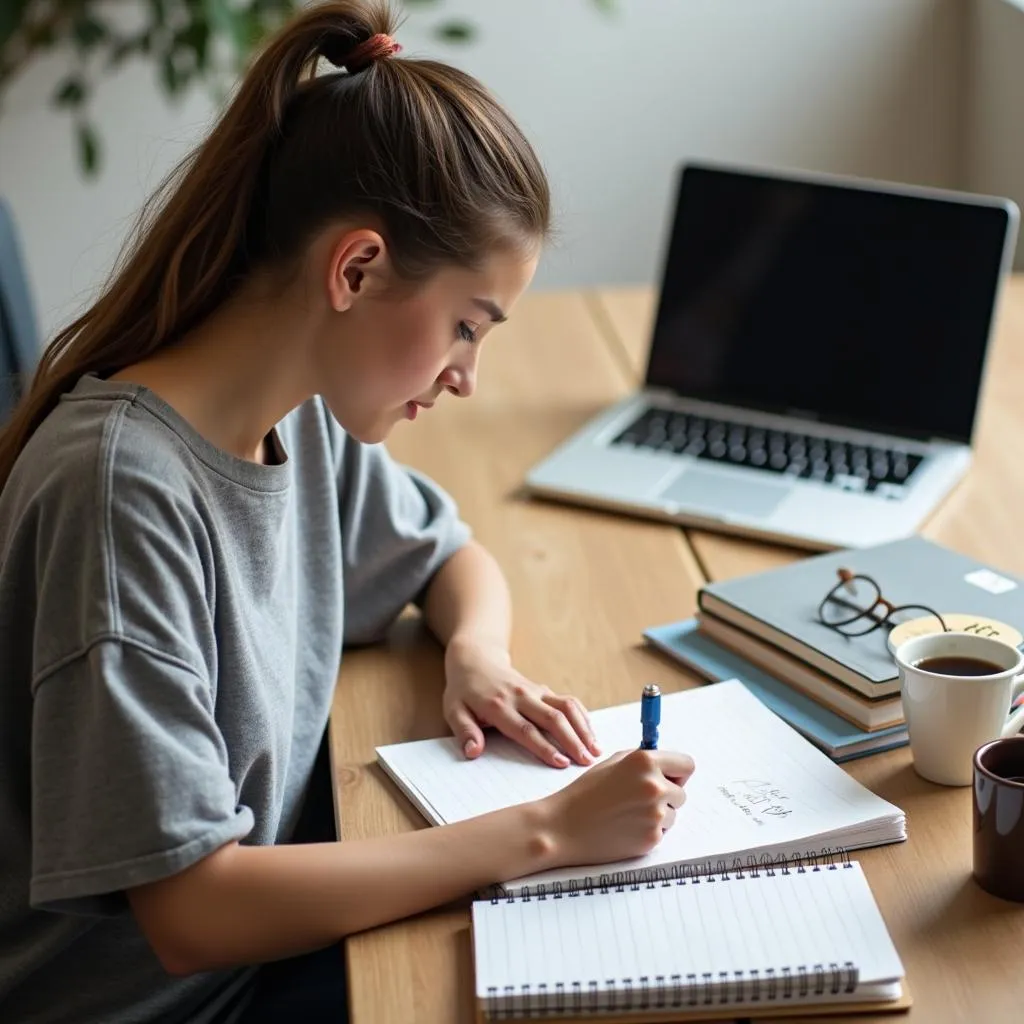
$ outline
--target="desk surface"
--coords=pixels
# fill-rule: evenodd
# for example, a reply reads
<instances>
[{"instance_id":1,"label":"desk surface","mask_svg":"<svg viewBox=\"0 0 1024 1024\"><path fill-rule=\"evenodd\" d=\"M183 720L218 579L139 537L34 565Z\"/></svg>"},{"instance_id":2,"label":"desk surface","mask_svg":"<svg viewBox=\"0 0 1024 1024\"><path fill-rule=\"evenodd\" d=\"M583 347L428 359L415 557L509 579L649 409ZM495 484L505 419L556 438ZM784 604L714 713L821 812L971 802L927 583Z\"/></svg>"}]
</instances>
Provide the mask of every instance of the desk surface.
<instances>
[{"instance_id":1,"label":"desk surface","mask_svg":"<svg viewBox=\"0 0 1024 1024\"><path fill-rule=\"evenodd\" d=\"M519 489L527 469L605 405L634 389L642 374L653 299L646 288L590 293L538 293L524 297L510 320L484 348L478 392L472 401L442 403L428 415L397 430L388 445L396 457L429 473L452 493L479 539L493 551L509 578L515 602L513 651L518 667L537 680L577 694L592 708L631 700L643 683L655 678L668 690L696 685L696 678L646 650L640 640L643 627L693 614L700 584L804 557L802 552L620 516L530 500ZM1018 952L1024 945L1024 908L986 896L971 882L971 799L969 789L947 790L917 778L905 748L852 763L850 770L862 783L907 811L909 842L859 854L906 968L916 1003L909 1016L922 1022L1019 1020L1024 997ZM375 745L446 734L439 706L443 677L441 651L414 617L399 621L385 645L345 653L332 719L331 743L342 837L355 839L427 826L374 763ZM974 469L921 532L949 545L1024 575L1024 548L1012 525L1024 503L1024 466L1009 439L1024 437L1024 406L1015 391L1024 374L1024 279L1014 280L1004 297L979 426ZM470 1022L473 1016L468 900L354 937L346 941L352 1022Z\"/></svg>"}]
</instances>

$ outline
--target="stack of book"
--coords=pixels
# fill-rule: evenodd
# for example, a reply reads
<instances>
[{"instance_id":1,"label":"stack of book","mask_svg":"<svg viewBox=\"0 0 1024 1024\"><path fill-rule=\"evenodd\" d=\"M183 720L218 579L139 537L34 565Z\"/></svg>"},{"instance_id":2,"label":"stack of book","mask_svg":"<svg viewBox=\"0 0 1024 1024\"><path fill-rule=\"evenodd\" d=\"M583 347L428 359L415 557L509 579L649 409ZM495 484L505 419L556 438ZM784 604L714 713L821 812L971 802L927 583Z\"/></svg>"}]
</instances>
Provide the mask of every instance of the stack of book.
<instances>
[{"instance_id":1,"label":"stack of book","mask_svg":"<svg viewBox=\"0 0 1024 1024\"><path fill-rule=\"evenodd\" d=\"M652 627L644 632L646 641L709 681L739 678L769 707L838 762L906 744L908 740L890 628L887 624L863 636L846 636L821 622L818 609L823 599L839 580L839 568L872 577L885 599L895 605L923 605L956 619L962 629L974 621L990 636L1002 629L1005 638L1017 645L1024 622L1024 589L1018 580L924 538L915 536L870 548L829 552L756 574L707 584L698 593L698 613L694 618ZM926 625L931 617L922 611L904 616Z\"/></svg>"}]
</instances>

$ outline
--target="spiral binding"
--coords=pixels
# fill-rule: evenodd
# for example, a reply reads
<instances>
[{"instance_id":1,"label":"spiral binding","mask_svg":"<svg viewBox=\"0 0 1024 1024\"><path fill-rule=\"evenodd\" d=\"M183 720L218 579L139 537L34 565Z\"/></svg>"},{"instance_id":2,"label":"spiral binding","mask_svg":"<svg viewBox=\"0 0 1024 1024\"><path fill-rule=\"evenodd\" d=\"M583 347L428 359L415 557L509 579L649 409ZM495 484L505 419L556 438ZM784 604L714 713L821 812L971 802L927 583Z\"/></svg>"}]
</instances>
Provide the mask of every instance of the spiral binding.
<instances>
[{"instance_id":1,"label":"spiral binding","mask_svg":"<svg viewBox=\"0 0 1024 1024\"><path fill-rule=\"evenodd\" d=\"M698 863L676 864L600 874L566 882L539 883L523 886L513 892L500 885L487 890L486 896L493 903L553 899L671 886L706 884L766 875L814 872L852 867L847 849L840 847L798 854L748 855L745 861L735 857L729 864L723 859Z\"/></svg>"},{"instance_id":2,"label":"spiral binding","mask_svg":"<svg viewBox=\"0 0 1024 1024\"><path fill-rule=\"evenodd\" d=\"M497 1020L536 1015L573 1015L622 1011L698 1008L704 1006L770 1002L776 1004L829 994L853 993L859 981L859 969L850 962L741 971L720 972L716 978L710 974L675 974L667 976L609 979L602 984L596 980L553 985L488 987L484 1008L485 1017Z\"/></svg>"},{"instance_id":3,"label":"spiral binding","mask_svg":"<svg viewBox=\"0 0 1024 1024\"><path fill-rule=\"evenodd\" d=\"M575 981L568 983L489 987L484 1002L484 1013L490 1019L630 1010L653 1010L764 1002L780 1003L828 994L853 993L859 982L859 970L852 962L796 965L707 974L676 974L664 976ZM805 854L752 856L695 864L682 864L588 876L578 882L529 885L514 893L495 890L490 897L492 903L571 898L678 885L718 884L748 878L836 870L853 867L846 850L838 847Z\"/></svg>"}]
</instances>

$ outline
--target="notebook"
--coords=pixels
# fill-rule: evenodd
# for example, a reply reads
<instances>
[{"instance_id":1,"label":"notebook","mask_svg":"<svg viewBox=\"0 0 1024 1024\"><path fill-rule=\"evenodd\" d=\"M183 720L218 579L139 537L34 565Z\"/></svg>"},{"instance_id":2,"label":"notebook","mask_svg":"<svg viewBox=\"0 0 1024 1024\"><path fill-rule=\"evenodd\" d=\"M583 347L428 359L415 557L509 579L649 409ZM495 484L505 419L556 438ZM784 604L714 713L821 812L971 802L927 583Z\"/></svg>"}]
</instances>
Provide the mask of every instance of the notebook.
<instances>
[{"instance_id":1,"label":"notebook","mask_svg":"<svg viewBox=\"0 0 1024 1024\"><path fill-rule=\"evenodd\" d=\"M606 887L541 899L499 898L472 904L476 1009L479 1020L531 1017L535 1019L677 1020L810 1013L906 1009L910 1003L902 964L859 863L847 863L729 872L713 876L631 886Z\"/></svg>"},{"instance_id":2,"label":"notebook","mask_svg":"<svg viewBox=\"0 0 1024 1024\"><path fill-rule=\"evenodd\" d=\"M864 549L829 552L758 573L706 584L698 593L699 608L789 652L871 699L899 692L898 670L887 644L887 629L878 629L863 637L845 637L819 622L816 609L837 580L838 567L873 576L886 599L895 604L924 604L941 613L961 613L995 619L1020 629L1024 626L1024 588L1017 579L918 535Z\"/></svg>"},{"instance_id":3,"label":"notebook","mask_svg":"<svg viewBox=\"0 0 1024 1024\"><path fill-rule=\"evenodd\" d=\"M703 634L695 618L646 629L643 636L651 645L711 682L737 678L763 703L838 763L905 745L909 742L906 723L873 731L863 730L801 692Z\"/></svg>"},{"instance_id":4,"label":"notebook","mask_svg":"<svg viewBox=\"0 0 1024 1024\"><path fill-rule=\"evenodd\" d=\"M666 694L661 702L660 746L690 753L697 768L686 785L687 799L662 841L645 856L609 864L578 865L499 882L497 890L506 894L537 895L570 887L681 877L753 860L791 859L901 841L906 838L905 815L900 809L872 793L765 706L739 680L727 680L715 685ZM377 747L378 763L432 824L450 823L552 794L589 769L585 766L549 767L523 748L495 732L488 733L485 754L474 760L466 760L453 736ZM640 745L640 701L591 712L591 720L604 756Z\"/></svg>"}]
</instances>

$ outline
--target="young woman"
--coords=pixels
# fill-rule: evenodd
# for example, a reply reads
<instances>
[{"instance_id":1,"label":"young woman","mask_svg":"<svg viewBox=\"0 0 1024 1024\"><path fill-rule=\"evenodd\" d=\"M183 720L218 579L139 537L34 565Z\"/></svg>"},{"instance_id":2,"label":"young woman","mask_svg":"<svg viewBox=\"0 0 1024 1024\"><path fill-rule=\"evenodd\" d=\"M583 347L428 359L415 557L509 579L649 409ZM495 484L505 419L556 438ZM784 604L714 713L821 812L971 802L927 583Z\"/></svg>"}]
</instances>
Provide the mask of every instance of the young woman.
<instances>
[{"instance_id":1,"label":"young woman","mask_svg":"<svg viewBox=\"0 0 1024 1024\"><path fill-rule=\"evenodd\" d=\"M322 744L343 644L375 640L411 600L446 649L445 717L470 758L484 752L484 725L507 733L553 767L594 763L597 751L581 704L520 676L509 660L509 600L503 576L434 483L393 463L381 445L395 422L474 391L478 348L529 284L550 221L544 172L518 129L477 81L441 63L397 58L389 12L354 1L307 7L267 45L214 130L158 195L118 273L93 306L55 339L0 442L0 1015L6 1021L186 1022L343 1019L341 937L439 904L491 882L565 864L619 859L647 852L671 825L693 763L681 753L618 752L548 799L445 827L363 842L335 842ZM322 56L337 70L308 75Z\"/></svg>"}]
</instances>

